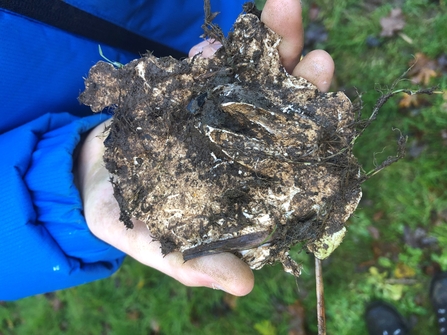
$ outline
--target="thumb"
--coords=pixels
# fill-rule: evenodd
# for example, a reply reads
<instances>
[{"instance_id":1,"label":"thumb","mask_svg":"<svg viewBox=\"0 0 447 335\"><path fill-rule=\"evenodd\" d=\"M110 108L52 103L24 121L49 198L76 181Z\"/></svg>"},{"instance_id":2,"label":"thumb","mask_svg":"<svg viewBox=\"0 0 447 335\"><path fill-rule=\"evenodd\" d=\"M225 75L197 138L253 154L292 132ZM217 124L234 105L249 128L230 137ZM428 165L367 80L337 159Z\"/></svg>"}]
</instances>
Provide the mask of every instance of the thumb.
<instances>
[{"instance_id":1,"label":"thumb","mask_svg":"<svg viewBox=\"0 0 447 335\"><path fill-rule=\"evenodd\" d=\"M261 16L261 21L283 38L278 48L282 64L287 71L287 72L292 73L293 69L299 62L303 47L304 39L301 10L301 4L299 0L268 0L263 9Z\"/></svg>"}]
</instances>

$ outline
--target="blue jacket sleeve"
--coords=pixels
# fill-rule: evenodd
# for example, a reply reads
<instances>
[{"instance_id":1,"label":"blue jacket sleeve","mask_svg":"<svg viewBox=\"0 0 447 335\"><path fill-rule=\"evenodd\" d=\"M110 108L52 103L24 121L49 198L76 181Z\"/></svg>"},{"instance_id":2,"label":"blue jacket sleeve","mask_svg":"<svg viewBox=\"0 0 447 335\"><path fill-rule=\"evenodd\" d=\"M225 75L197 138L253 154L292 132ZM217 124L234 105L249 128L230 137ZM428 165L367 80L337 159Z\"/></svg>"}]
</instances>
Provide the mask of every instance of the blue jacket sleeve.
<instances>
[{"instance_id":1,"label":"blue jacket sleeve","mask_svg":"<svg viewBox=\"0 0 447 335\"><path fill-rule=\"evenodd\" d=\"M45 114L37 119L0 136L0 174L1 234L0 253L1 257L0 270L0 300L9 300L77 285L109 276L119 267L123 258L123 253L96 238L90 233L82 213L82 204L79 193L74 185L72 171L73 162L72 157L73 151L80 139L80 135L108 118L103 114L81 118L65 113Z\"/></svg>"},{"instance_id":2,"label":"blue jacket sleeve","mask_svg":"<svg viewBox=\"0 0 447 335\"><path fill-rule=\"evenodd\" d=\"M72 155L81 135L105 119L105 114L92 115L86 107L78 104L77 97L83 89L83 77L87 76L89 68L101 59L98 53L98 43L60 30L0 8L0 30L2 34L0 41L0 91L4 98L0 107L0 237L0 300L11 300L81 284L109 276L120 266L124 254L96 238L89 231L82 213L82 205L79 194L73 182L72 168L73 164ZM151 39L185 52L193 45L200 41L201 27L203 20L203 0L193 0L185 2L180 0L160 1L135 0L115 2L111 7L110 2L102 0L69 0L73 5ZM237 0L232 1L212 0L213 11L221 11L217 22L228 32L234 19L241 11L243 1ZM139 56L103 45L103 52L108 58L122 63L126 63Z\"/></svg>"},{"instance_id":3,"label":"blue jacket sleeve","mask_svg":"<svg viewBox=\"0 0 447 335\"><path fill-rule=\"evenodd\" d=\"M200 37L203 33L202 26L204 19L204 0L155 0L115 1L112 6L109 0L64 0L69 4L102 18L119 26L143 36L151 40L156 41L183 52L187 53L192 46L202 41ZM229 32L236 18L242 11L242 5L250 0L211 0L211 11L220 13L213 21L221 27L225 35Z\"/></svg>"},{"instance_id":4,"label":"blue jacket sleeve","mask_svg":"<svg viewBox=\"0 0 447 335\"><path fill-rule=\"evenodd\" d=\"M123 258L123 254L93 236L89 231L82 213L82 203L73 182L72 169L73 164L72 155L81 135L108 117L102 114L92 116L87 108L80 105L76 98L83 89L83 79L87 74L90 67L100 60L97 43L0 9L0 29L3 33L0 42L0 90L3 98L0 107L0 228L0 300L11 300L81 284L109 276L117 269ZM104 46L103 51L112 59L123 62L127 62L138 56Z\"/></svg>"}]
</instances>

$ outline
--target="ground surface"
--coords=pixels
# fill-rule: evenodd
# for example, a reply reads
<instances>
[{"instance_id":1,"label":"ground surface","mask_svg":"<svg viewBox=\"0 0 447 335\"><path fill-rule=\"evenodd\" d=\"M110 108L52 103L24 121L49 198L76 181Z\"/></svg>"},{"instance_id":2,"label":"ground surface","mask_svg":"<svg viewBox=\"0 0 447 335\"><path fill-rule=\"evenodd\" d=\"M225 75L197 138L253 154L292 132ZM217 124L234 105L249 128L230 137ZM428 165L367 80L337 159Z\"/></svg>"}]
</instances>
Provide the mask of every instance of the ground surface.
<instances>
[{"instance_id":1,"label":"ground surface","mask_svg":"<svg viewBox=\"0 0 447 335\"><path fill-rule=\"evenodd\" d=\"M447 270L447 169L447 96L439 95L413 101L401 95L389 101L377 122L367 131L357 147L356 154L367 172L374 167L374 151L379 162L395 151L396 134L391 127L396 127L409 137L407 157L363 184L364 196L355 215L349 220L348 233L343 243L324 265L326 303L329 334L366 334L362 318L365 304L373 298L382 298L392 303L415 324L415 334L435 334L434 319L428 300L428 286L432 273L440 268ZM313 260L304 254L291 256L303 261L305 270L297 285L293 277L282 272L280 266L266 267L255 273L256 283L254 291L246 297L237 299L218 291L186 288L167 277L127 259L120 271L109 279L52 294L32 297L13 303L0 303L0 333L5 334L216 334L289 334L300 334L300 321L307 323L306 334L314 334L316 330ZM374 92L377 85L388 86L405 71L416 56L423 65L407 75L406 79L421 80L420 85L405 81L400 86L416 88L439 84L441 90L447 90L446 45L447 8L445 2L413 1L387 3L378 1L338 1L336 8L331 1L317 1L306 4L305 14L310 40L309 48L323 47L334 56L337 70L333 90L343 89L353 99L356 94L354 87L363 95L365 116L381 93ZM388 16L393 8L402 8L405 27L390 37L381 37L380 19Z\"/></svg>"}]
</instances>

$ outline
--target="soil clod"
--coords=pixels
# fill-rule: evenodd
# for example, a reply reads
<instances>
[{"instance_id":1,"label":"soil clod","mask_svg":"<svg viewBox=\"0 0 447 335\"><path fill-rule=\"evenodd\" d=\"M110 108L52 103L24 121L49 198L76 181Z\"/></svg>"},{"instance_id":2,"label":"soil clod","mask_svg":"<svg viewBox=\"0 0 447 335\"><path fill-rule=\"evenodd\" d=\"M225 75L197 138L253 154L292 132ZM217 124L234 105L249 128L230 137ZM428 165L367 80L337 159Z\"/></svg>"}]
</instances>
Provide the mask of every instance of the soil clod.
<instances>
[{"instance_id":1,"label":"soil clod","mask_svg":"<svg viewBox=\"0 0 447 335\"><path fill-rule=\"evenodd\" d=\"M255 13L247 13L239 16L230 35L226 39L212 22L213 15L209 9L204 27L206 35L219 40L223 46L211 59L195 57L179 61L171 57L157 58L149 54L118 68L106 62L98 62L90 71L80 101L96 112L112 107L115 114L105 145L104 161L113 178L114 193L121 210L121 220L131 229L132 217L145 222L154 238L161 242L163 254L181 250L186 259L222 252L234 252L254 269L280 261L288 272L298 276L301 268L287 255L290 247L299 243L321 259L327 257L343 239L346 221L356 208L361 196L360 183L366 179L352 151L358 131L358 119L350 101L343 92L323 93L307 80L289 75L281 65L277 47L282 39L261 22Z\"/></svg>"}]
</instances>

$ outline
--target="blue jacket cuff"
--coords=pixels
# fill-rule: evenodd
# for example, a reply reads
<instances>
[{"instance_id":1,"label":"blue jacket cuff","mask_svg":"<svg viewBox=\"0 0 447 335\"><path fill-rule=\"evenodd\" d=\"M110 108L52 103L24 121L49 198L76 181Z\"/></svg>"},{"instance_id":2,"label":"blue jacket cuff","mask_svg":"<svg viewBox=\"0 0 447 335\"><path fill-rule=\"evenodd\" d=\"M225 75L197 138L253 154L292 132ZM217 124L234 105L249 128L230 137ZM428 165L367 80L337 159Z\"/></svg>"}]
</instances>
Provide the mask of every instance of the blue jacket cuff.
<instances>
[{"instance_id":1,"label":"blue jacket cuff","mask_svg":"<svg viewBox=\"0 0 447 335\"><path fill-rule=\"evenodd\" d=\"M95 237L89 230L84 218L82 202L80 195L74 183L73 171L73 153L80 140L81 134L86 132L110 117L104 114L98 114L83 118L79 118L68 124L45 133L40 139L33 153L31 164L25 176L25 180L32 197L33 202L36 209L38 222L44 226L67 256L76 258L86 263L92 263L123 256L121 252Z\"/></svg>"},{"instance_id":2,"label":"blue jacket cuff","mask_svg":"<svg viewBox=\"0 0 447 335\"><path fill-rule=\"evenodd\" d=\"M3 158L0 162L0 194L1 218L0 235L2 239L0 246L0 300L13 300L27 296L56 290L78 285L109 276L116 271L122 262L125 254L95 237L89 230L82 213L82 204L79 193L74 184L72 171L73 163L73 152L82 134L109 117L103 114L80 118L67 113L44 114L37 119L0 136L0 154Z\"/></svg>"}]
</instances>

